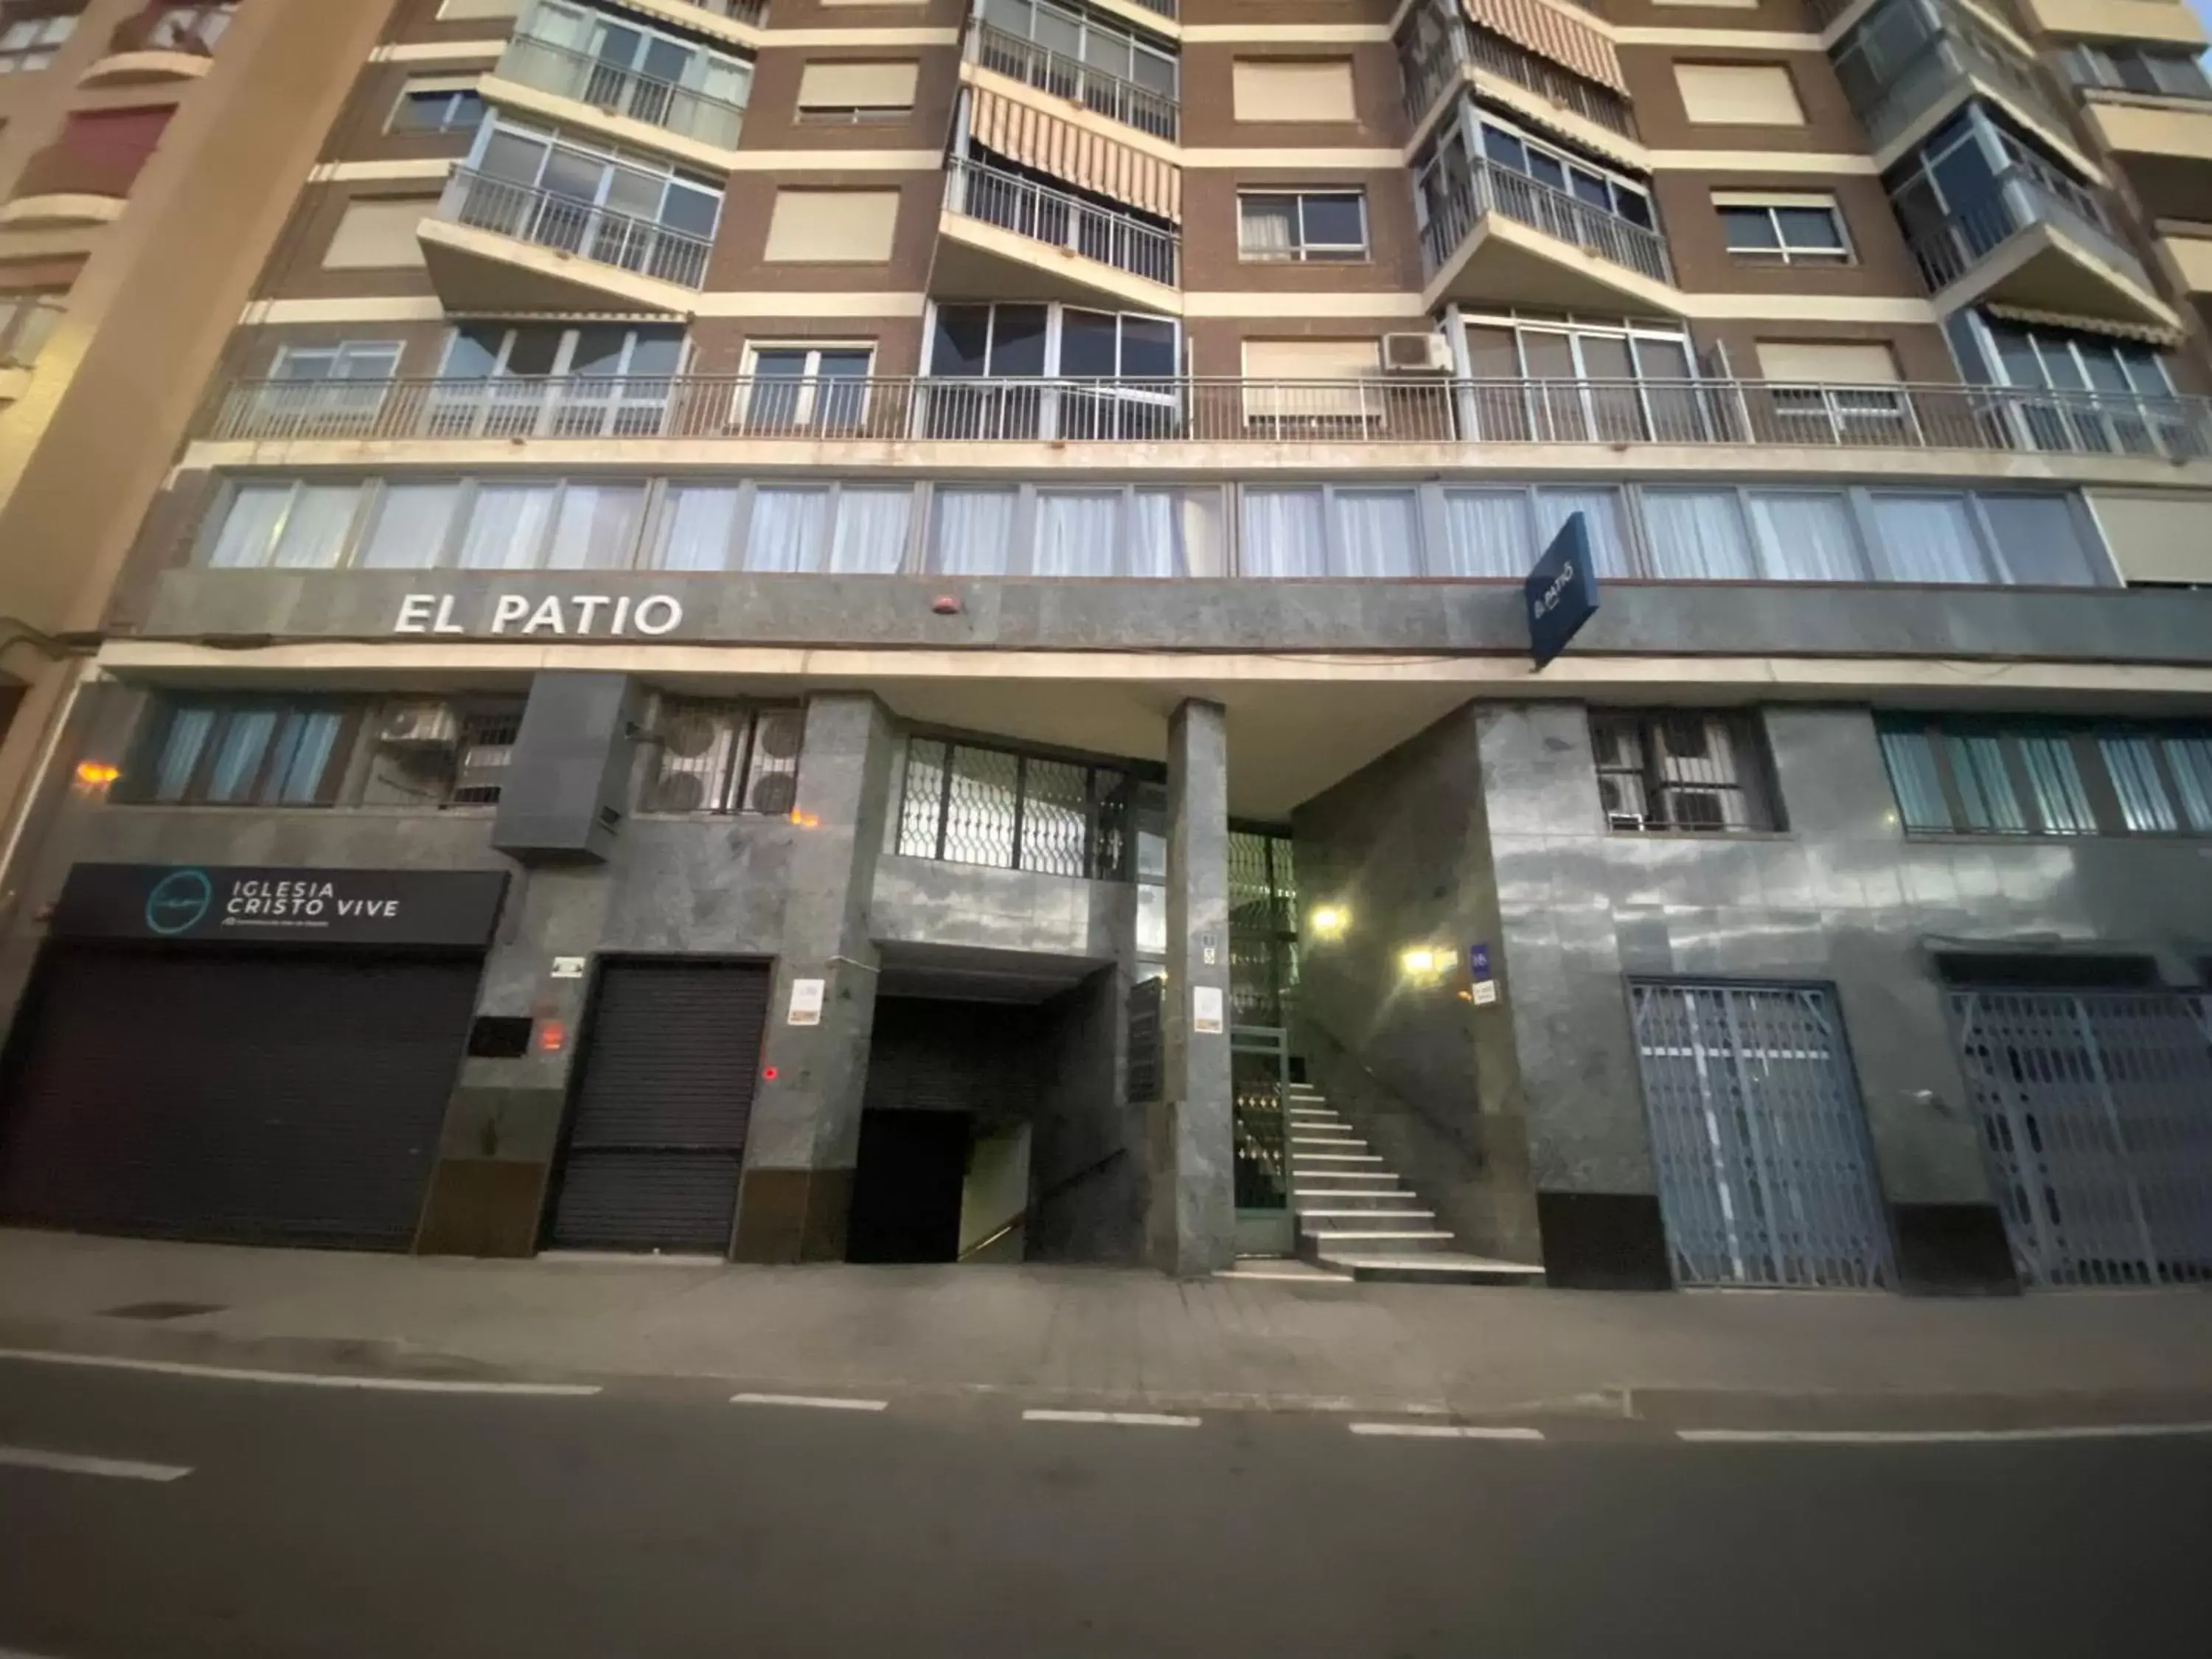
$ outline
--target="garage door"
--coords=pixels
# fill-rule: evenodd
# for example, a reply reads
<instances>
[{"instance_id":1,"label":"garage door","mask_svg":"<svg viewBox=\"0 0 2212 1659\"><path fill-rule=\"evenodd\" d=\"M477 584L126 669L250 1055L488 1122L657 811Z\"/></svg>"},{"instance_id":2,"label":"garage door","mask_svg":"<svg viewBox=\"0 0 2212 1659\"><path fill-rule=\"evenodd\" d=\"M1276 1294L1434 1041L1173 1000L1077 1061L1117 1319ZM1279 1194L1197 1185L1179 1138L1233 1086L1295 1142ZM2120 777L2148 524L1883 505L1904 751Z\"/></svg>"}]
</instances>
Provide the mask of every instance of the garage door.
<instances>
[{"instance_id":1,"label":"garage door","mask_svg":"<svg viewBox=\"0 0 2212 1659\"><path fill-rule=\"evenodd\" d=\"M550 1224L550 1243L562 1248L725 1253L729 1248L745 1134L769 1002L770 971L762 964L640 960L605 964L596 990Z\"/></svg>"},{"instance_id":2,"label":"garage door","mask_svg":"<svg viewBox=\"0 0 2212 1659\"><path fill-rule=\"evenodd\" d=\"M42 960L9 1056L0 1111L0 1217L15 1223L218 1241L405 1249L411 1240L453 1082L465 1044L480 965L473 958L416 961L282 954L163 953L58 949Z\"/></svg>"}]
</instances>

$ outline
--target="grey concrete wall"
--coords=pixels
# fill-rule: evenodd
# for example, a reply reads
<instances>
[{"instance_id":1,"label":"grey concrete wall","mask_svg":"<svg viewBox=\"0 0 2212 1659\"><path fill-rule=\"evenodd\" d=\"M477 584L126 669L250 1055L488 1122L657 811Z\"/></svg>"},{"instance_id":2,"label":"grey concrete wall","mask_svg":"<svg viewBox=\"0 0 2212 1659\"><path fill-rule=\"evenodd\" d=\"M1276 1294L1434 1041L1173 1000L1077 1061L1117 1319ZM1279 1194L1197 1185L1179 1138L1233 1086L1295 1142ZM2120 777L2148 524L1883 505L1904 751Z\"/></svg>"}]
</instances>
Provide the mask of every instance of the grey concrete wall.
<instances>
[{"instance_id":1,"label":"grey concrete wall","mask_svg":"<svg viewBox=\"0 0 2212 1659\"><path fill-rule=\"evenodd\" d=\"M222 571L186 567L161 573L143 617L118 619L118 633L150 637L388 638L408 593L453 595L456 622L482 638L495 592L528 597L666 593L680 600L684 617L665 642L710 640L795 645L860 643L885 647L1335 649L1526 653L1528 635L1516 583L1208 580L1176 582L604 573ZM1615 595L1577 640L1581 653L2028 657L2058 660L2212 663L2212 592L1613 583ZM960 599L958 614L935 615L929 602L942 594ZM531 644L568 637L510 630L499 637ZM623 644L652 643L633 631Z\"/></svg>"},{"instance_id":2,"label":"grey concrete wall","mask_svg":"<svg viewBox=\"0 0 2212 1659\"><path fill-rule=\"evenodd\" d=\"M1133 953L1135 885L901 856L880 859L874 873L869 930L878 943L905 942L1017 951L1127 963Z\"/></svg>"},{"instance_id":3,"label":"grey concrete wall","mask_svg":"<svg viewBox=\"0 0 2212 1659\"><path fill-rule=\"evenodd\" d=\"M1134 1264L1142 1258L1146 1200L1143 1108L1126 1102L1126 1001L1129 981L1126 968L1103 969L1048 1003L1037 1060L1038 1090L1031 1157L1031 1196L1026 1252L1031 1260Z\"/></svg>"}]
</instances>

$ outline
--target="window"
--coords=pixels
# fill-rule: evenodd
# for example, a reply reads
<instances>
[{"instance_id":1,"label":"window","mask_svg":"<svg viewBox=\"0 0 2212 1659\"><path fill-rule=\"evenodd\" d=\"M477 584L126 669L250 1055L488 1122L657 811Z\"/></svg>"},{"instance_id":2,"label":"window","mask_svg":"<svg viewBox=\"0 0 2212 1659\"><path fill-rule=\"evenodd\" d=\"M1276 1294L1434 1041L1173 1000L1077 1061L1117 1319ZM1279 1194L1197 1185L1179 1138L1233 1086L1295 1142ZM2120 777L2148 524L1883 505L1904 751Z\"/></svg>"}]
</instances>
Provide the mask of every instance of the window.
<instances>
[{"instance_id":1,"label":"window","mask_svg":"<svg viewBox=\"0 0 2212 1659\"><path fill-rule=\"evenodd\" d=\"M301 435L326 435L350 432L373 424L383 410L391 382L397 375L404 349L399 342L351 341L325 345L287 345L281 347L266 383L257 395L268 417L288 431Z\"/></svg>"},{"instance_id":2,"label":"window","mask_svg":"<svg viewBox=\"0 0 2212 1659\"><path fill-rule=\"evenodd\" d=\"M321 262L325 269L396 268L422 265L425 262L416 229L422 219L436 211L435 198L355 199L347 205Z\"/></svg>"},{"instance_id":3,"label":"window","mask_svg":"<svg viewBox=\"0 0 2212 1659\"><path fill-rule=\"evenodd\" d=\"M763 258L769 263L884 263L890 258L899 202L899 191L782 188L777 190L771 211Z\"/></svg>"},{"instance_id":4,"label":"window","mask_svg":"<svg viewBox=\"0 0 2212 1659\"><path fill-rule=\"evenodd\" d=\"M650 27L632 12L615 13L562 0L538 0L509 47L501 70L505 77L726 149L738 145L754 70L750 61L711 50L684 37Z\"/></svg>"},{"instance_id":5,"label":"window","mask_svg":"<svg viewBox=\"0 0 2212 1659\"><path fill-rule=\"evenodd\" d=\"M1132 440L1176 435L1182 412L1175 379L1182 356L1178 327L1171 319L1056 304L939 304L933 307L922 431L931 437L1119 438Z\"/></svg>"},{"instance_id":6,"label":"window","mask_svg":"<svg viewBox=\"0 0 2212 1659\"><path fill-rule=\"evenodd\" d=\"M1717 194L1715 199L1729 254L1741 263L1838 265L1851 264L1853 257L1845 236L1842 216L1832 197L1794 196L1757 198L1732 194Z\"/></svg>"},{"instance_id":7,"label":"window","mask_svg":"<svg viewBox=\"0 0 2212 1659\"><path fill-rule=\"evenodd\" d=\"M1881 342L1761 342L1756 347L1759 367L1767 384L1763 394L1775 428L1796 443L1876 445L1908 441L1912 435L1903 392L1880 389L1899 385L1901 378L1891 347Z\"/></svg>"},{"instance_id":8,"label":"window","mask_svg":"<svg viewBox=\"0 0 2212 1659\"><path fill-rule=\"evenodd\" d=\"M0 21L0 75L33 72L48 68L63 45L71 37L80 19L71 15Z\"/></svg>"},{"instance_id":9,"label":"window","mask_svg":"<svg viewBox=\"0 0 2212 1659\"><path fill-rule=\"evenodd\" d=\"M655 158L584 146L495 118L480 127L459 197L451 210L460 222L696 288L703 278L706 253L718 227L724 196L717 181L676 169Z\"/></svg>"},{"instance_id":10,"label":"window","mask_svg":"<svg viewBox=\"0 0 2212 1659\"><path fill-rule=\"evenodd\" d=\"M248 481L233 488L206 562L215 568L333 568L339 563L363 493L357 483L317 483L297 481Z\"/></svg>"},{"instance_id":11,"label":"window","mask_svg":"<svg viewBox=\"0 0 2212 1659\"><path fill-rule=\"evenodd\" d=\"M1661 441L1699 441L1713 437L1712 408L1692 389L1696 371L1690 340L1683 331L1635 323L1470 315L1464 319L1463 336L1474 380L1465 402L1474 416L1472 434L1487 441L1566 442Z\"/></svg>"},{"instance_id":12,"label":"window","mask_svg":"<svg viewBox=\"0 0 2212 1659\"><path fill-rule=\"evenodd\" d=\"M2108 335L2013 322L1977 312L1960 312L1947 325L1947 332L1966 380L2051 394L2007 400L1997 411L2021 447L2044 450L2134 453L2189 459L2203 458L2206 445L2199 424L2176 397L2164 355L2148 345Z\"/></svg>"},{"instance_id":13,"label":"window","mask_svg":"<svg viewBox=\"0 0 2212 1659\"><path fill-rule=\"evenodd\" d=\"M30 367L35 361L64 315L66 293L61 290L0 293L0 366Z\"/></svg>"},{"instance_id":14,"label":"window","mask_svg":"<svg viewBox=\"0 0 2212 1659\"><path fill-rule=\"evenodd\" d=\"M283 806L327 806L337 798L359 725L358 708L339 701L181 696L159 706L137 766L117 798L147 804Z\"/></svg>"},{"instance_id":15,"label":"window","mask_svg":"<svg viewBox=\"0 0 2212 1659\"><path fill-rule=\"evenodd\" d=\"M1380 422L1386 412L1385 389L1379 378L1379 343L1372 338L1340 340L1309 338L1272 340L1247 338L1243 343L1243 411L1248 429L1289 437L1357 436Z\"/></svg>"},{"instance_id":16,"label":"window","mask_svg":"<svg viewBox=\"0 0 2212 1659\"><path fill-rule=\"evenodd\" d=\"M1046 485L939 486L933 488L925 567L933 573L957 574L1147 579L1223 574L1221 491L1211 487L1133 488L1120 484L1066 489Z\"/></svg>"},{"instance_id":17,"label":"window","mask_svg":"<svg viewBox=\"0 0 2212 1659\"><path fill-rule=\"evenodd\" d=\"M758 708L742 702L663 697L652 733L657 753L643 811L670 813L745 813L781 816L793 810L804 716L798 708Z\"/></svg>"},{"instance_id":18,"label":"window","mask_svg":"<svg viewBox=\"0 0 2212 1659\"><path fill-rule=\"evenodd\" d=\"M1242 574L1270 578L1402 578L1422 574L1420 517L1417 492L1410 488L1355 488L1326 486L1304 489L1245 488L1242 492Z\"/></svg>"},{"instance_id":19,"label":"window","mask_svg":"<svg viewBox=\"0 0 2212 1659\"><path fill-rule=\"evenodd\" d=\"M2143 834L2212 835L2212 727L2197 724L1997 720L1898 715L1879 721L1880 741L1904 828L1909 832L2062 836Z\"/></svg>"},{"instance_id":20,"label":"window","mask_svg":"<svg viewBox=\"0 0 2212 1659\"><path fill-rule=\"evenodd\" d=\"M2197 100L2212 99L2212 88L2195 54L2186 48L2159 46L2139 41L2078 42L2066 48L2065 61L2075 85Z\"/></svg>"},{"instance_id":21,"label":"window","mask_svg":"<svg viewBox=\"0 0 2212 1659\"><path fill-rule=\"evenodd\" d=\"M1590 722L1601 801L1608 825L1614 831L1762 832L1784 828L1759 720L1755 714L1691 711L1593 713Z\"/></svg>"},{"instance_id":22,"label":"window","mask_svg":"<svg viewBox=\"0 0 2212 1659\"><path fill-rule=\"evenodd\" d=\"M165 5L155 16L145 35L146 49L210 52L226 30L236 7L223 0L216 3L178 3Z\"/></svg>"},{"instance_id":23,"label":"window","mask_svg":"<svg viewBox=\"0 0 2212 1659\"><path fill-rule=\"evenodd\" d=\"M402 343L385 341L349 341L327 345L283 345L270 372L272 380L293 381L380 380L396 377L403 350Z\"/></svg>"},{"instance_id":24,"label":"window","mask_svg":"<svg viewBox=\"0 0 2212 1659\"><path fill-rule=\"evenodd\" d=\"M905 563L913 512L911 487L870 488L847 485L725 484L680 483L670 486L662 497L656 529L647 545L647 567L664 570L748 570L843 574L896 574Z\"/></svg>"},{"instance_id":25,"label":"window","mask_svg":"<svg viewBox=\"0 0 2212 1659\"><path fill-rule=\"evenodd\" d=\"M1267 122L1304 125L1358 122L1354 94L1352 62L1350 58L1306 60L1276 58L1236 58L1232 64L1232 103L1234 120L1245 123Z\"/></svg>"},{"instance_id":26,"label":"window","mask_svg":"<svg viewBox=\"0 0 2212 1659\"><path fill-rule=\"evenodd\" d=\"M1076 98L1099 112L1164 137L1175 138L1180 65L1173 46L1141 33L1121 19L1093 13L1077 4L1053 4L1045 0L983 0L979 62L1063 97ZM1018 44L1010 48L996 37L1008 37Z\"/></svg>"},{"instance_id":27,"label":"window","mask_svg":"<svg viewBox=\"0 0 2212 1659\"><path fill-rule=\"evenodd\" d=\"M801 120L854 123L903 119L912 111L918 74L917 61L884 62L817 60L805 64L796 102Z\"/></svg>"},{"instance_id":28,"label":"window","mask_svg":"<svg viewBox=\"0 0 2212 1659\"><path fill-rule=\"evenodd\" d=\"M899 855L1018 869L1094 880L1127 880L1131 872L1130 775L1121 768L915 736L907 743L896 849Z\"/></svg>"},{"instance_id":29,"label":"window","mask_svg":"<svg viewBox=\"0 0 2212 1659\"><path fill-rule=\"evenodd\" d=\"M445 700L394 699L374 710L369 758L360 799L364 805L436 808L496 805L521 724L523 704L520 698L488 697Z\"/></svg>"},{"instance_id":30,"label":"window","mask_svg":"<svg viewBox=\"0 0 2212 1659\"><path fill-rule=\"evenodd\" d=\"M1604 171L1536 139L1531 134L1485 112L1480 125L1484 161L1534 181L1551 191L1650 230L1656 224L1647 190L1620 175ZM1557 212L1540 199L1508 206L1510 215L1550 228ZM1571 220L1560 222L1555 233L1579 241ZM1450 172L1451 165L1441 151L1438 157ZM1457 155L1456 137L1449 148Z\"/></svg>"},{"instance_id":31,"label":"window","mask_svg":"<svg viewBox=\"0 0 2212 1659\"><path fill-rule=\"evenodd\" d=\"M659 436L666 428L675 377L682 368L685 349L684 330L678 325L592 324L579 326L474 322L459 324L449 337L438 383L429 390L423 419L428 433L440 436Z\"/></svg>"},{"instance_id":32,"label":"window","mask_svg":"<svg viewBox=\"0 0 2212 1659\"><path fill-rule=\"evenodd\" d=\"M749 386L740 392L740 425L745 433L776 433L810 430L851 434L865 428L872 356L872 344L769 345L748 343L745 368Z\"/></svg>"},{"instance_id":33,"label":"window","mask_svg":"<svg viewBox=\"0 0 2212 1659\"><path fill-rule=\"evenodd\" d=\"M1238 195L1240 258L1249 262L1303 261L1358 261L1369 257L1364 193L1357 191L1243 192Z\"/></svg>"},{"instance_id":34,"label":"window","mask_svg":"<svg viewBox=\"0 0 2212 1659\"><path fill-rule=\"evenodd\" d=\"M387 120L387 131L395 133L447 133L474 131L483 121L485 107L474 77L428 77L409 81Z\"/></svg>"},{"instance_id":35,"label":"window","mask_svg":"<svg viewBox=\"0 0 2212 1659\"><path fill-rule=\"evenodd\" d=\"M1690 122L1703 125L1803 125L1806 118L1787 67L1780 64L1698 64L1677 62L1674 67L1679 91Z\"/></svg>"}]
</instances>

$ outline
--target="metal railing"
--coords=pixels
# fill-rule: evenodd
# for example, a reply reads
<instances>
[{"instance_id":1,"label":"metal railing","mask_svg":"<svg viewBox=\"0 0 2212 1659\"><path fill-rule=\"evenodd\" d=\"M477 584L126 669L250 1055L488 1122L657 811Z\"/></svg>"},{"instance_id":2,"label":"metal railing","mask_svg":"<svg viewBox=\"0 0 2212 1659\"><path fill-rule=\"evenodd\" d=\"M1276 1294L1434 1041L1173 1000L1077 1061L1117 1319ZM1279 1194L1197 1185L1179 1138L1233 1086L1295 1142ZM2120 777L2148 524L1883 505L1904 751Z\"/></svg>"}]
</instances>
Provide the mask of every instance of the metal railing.
<instances>
[{"instance_id":1,"label":"metal railing","mask_svg":"<svg viewBox=\"0 0 2212 1659\"><path fill-rule=\"evenodd\" d=\"M1401 55L1401 64L1405 86L1405 107L1409 118L1418 123L1463 64L1502 76L1570 112L1628 137L1636 135L1628 102L1609 89L1589 82L1505 39L1455 21L1446 26L1446 38L1435 40L1418 58Z\"/></svg>"},{"instance_id":2,"label":"metal railing","mask_svg":"<svg viewBox=\"0 0 2212 1659\"><path fill-rule=\"evenodd\" d=\"M1448 180L1441 205L1422 228L1425 276L1435 276L1484 215L1492 212L1533 227L1614 264L1671 285L1674 280L1664 240L1656 232L1523 175L1486 164L1477 164L1466 181Z\"/></svg>"},{"instance_id":3,"label":"metal railing","mask_svg":"<svg viewBox=\"0 0 2212 1659\"><path fill-rule=\"evenodd\" d=\"M993 442L1045 441L1128 443L1664 445L2106 453L2193 460L2212 458L2212 398L1939 385L1787 385L1759 380L1457 380L1408 376L1329 380L1220 379L1098 380L686 376L234 381L216 404L204 435L216 441L580 439L611 438Z\"/></svg>"},{"instance_id":4,"label":"metal railing","mask_svg":"<svg viewBox=\"0 0 2212 1659\"><path fill-rule=\"evenodd\" d=\"M1964 25L1954 21L1928 39L1922 50L1861 105L1852 100L1873 143L1878 148L1899 136L1957 81L1972 76L1990 83L2064 133L2071 132L2069 124L2053 97L2027 65L2005 53L1986 48Z\"/></svg>"},{"instance_id":5,"label":"metal railing","mask_svg":"<svg viewBox=\"0 0 2212 1659\"><path fill-rule=\"evenodd\" d=\"M455 169L441 201L441 216L453 222L483 229L695 289L702 285L711 240L591 204L464 169Z\"/></svg>"},{"instance_id":6,"label":"metal railing","mask_svg":"<svg viewBox=\"0 0 2212 1659\"><path fill-rule=\"evenodd\" d=\"M1179 15L1177 0L1133 0L1134 4L1170 21L1176 21Z\"/></svg>"},{"instance_id":7,"label":"metal railing","mask_svg":"<svg viewBox=\"0 0 2212 1659\"><path fill-rule=\"evenodd\" d=\"M737 147L744 107L665 80L607 64L588 55L525 33L512 38L497 67L500 76L539 90L590 105L608 113L629 118L724 149Z\"/></svg>"},{"instance_id":8,"label":"metal railing","mask_svg":"<svg viewBox=\"0 0 2212 1659\"><path fill-rule=\"evenodd\" d=\"M1103 208L1093 202L969 161L956 159L948 164L945 204L949 210L1084 256L1163 285L1178 286L1180 242L1178 234L1126 212Z\"/></svg>"},{"instance_id":9,"label":"metal railing","mask_svg":"<svg viewBox=\"0 0 2212 1659\"><path fill-rule=\"evenodd\" d=\"M2081 243L2145 289L2150 283L2142 264L2108 229L2102 208L2087 190L2016 167L1996 175L1997 193L1984 201L1957 211L1938 224L1906 227L1906 239L1932 294L1942 291L2015 234L2037 223L2045 223Z\"/></svg>"},{"instance_id":10,"label":"metal railing","mask_svg":"<svg viewBox=\"0 0 2212 1659\"><path fill-rule=\"evenodd\" d=\"M981 66L1071 100L1121 124L1172 141L1179 133L1179 100L985 23L976 23L969 30L969 57Z\"/></svg>"}]
</instances>

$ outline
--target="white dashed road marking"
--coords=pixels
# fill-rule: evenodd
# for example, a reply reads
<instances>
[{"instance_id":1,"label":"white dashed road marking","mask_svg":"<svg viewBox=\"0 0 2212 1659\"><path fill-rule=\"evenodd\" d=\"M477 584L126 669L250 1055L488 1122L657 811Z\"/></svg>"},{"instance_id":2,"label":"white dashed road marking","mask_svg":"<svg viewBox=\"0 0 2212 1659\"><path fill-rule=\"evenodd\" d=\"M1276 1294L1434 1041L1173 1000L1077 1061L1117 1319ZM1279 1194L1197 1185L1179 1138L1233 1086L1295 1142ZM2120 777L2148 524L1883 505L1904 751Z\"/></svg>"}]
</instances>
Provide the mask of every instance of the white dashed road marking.
<instances>
[{"instance_id":1,"label":"white dashed road marking","mask_svg":"<svg viewBox=\"0 0 2212 1659\"><path fill-rule=\"evenodd\" d=\"M2212 1434L2212 1423L2091 1425L1980 1431L1808 1431L1689 1429L1675 1431L1676 1438L1691 1443L1878 1444L1985 1443L2138 1438Z\"/></svg>"},{"instance_id":2,"label":"white dashed road marking","mask_svg":"<svg viewBox=\"0 0 2212 1659\"><path fill-rule=\"evenodd\" d=\"M1199 1417L1148 1413L1039 1409L1026 1409L1022 1415L1024 1421L1081 1424L1100 1424L1139 1426L1185 1428L1199 1427L1203 1420Z\"/></svg>"},{"instance_id":3,"label":"white dashed road marking","mask_svg":"<svg viewBox=\"0 0 2212 1659\"><path fill-rule=\"evenodd\" d=\"M1518 1442L1542 1441L1546 1437L1540 1430L1528 1427L1449 1425L1386 1422L1357 1422L1348 1425L1354 1435L1373 1437L1469 1439Z\"/></svg>"},{"instance_id":4,"label":"white dashed road marking","mask_svg":"<svg viewBox=\"0 0 2212 1659\"><path fill-rule=\"evenodd\" d=\"M732 1396L731 1403L737 1404L868 1412L886 1410L889 1401L882 1400L757 1393L740 1393Z\"/></svg>"},{"instance_id":5,"label":"white dashed road marking","mask_svg":"<svg viewBox=\"0 0 2212 1659\"><path fill-rule=\"evenodd\" d=\"M23 1448L0 1447L0 1466L117 1479L165 1483L180 1479L192 1473L191 1468L83 1455Z\"/></svg>"},{"instance_id":6,"label":"white dashed road marking","mask_svg":"<svg viewBox=\"0 0 2212 1659\"><path fill-rule=\"evenodd\" d=\"M109 1369L196 1378L321 1388L431 1394L584 1397L601 1394L600 1385L453 1380L323 1374L243 1369L100 1355L85 1355L35 1350L0 1349L0 1360Z\"/></svg>"}]
</instances>

